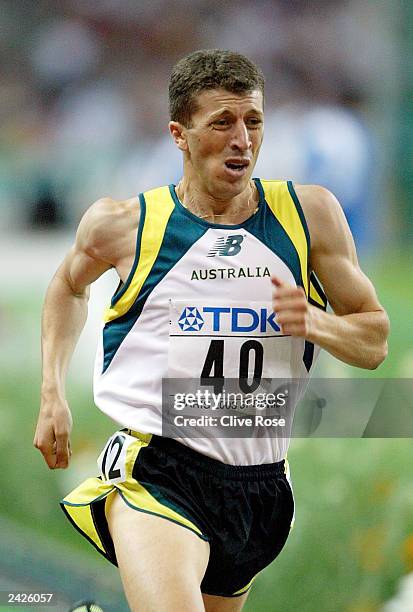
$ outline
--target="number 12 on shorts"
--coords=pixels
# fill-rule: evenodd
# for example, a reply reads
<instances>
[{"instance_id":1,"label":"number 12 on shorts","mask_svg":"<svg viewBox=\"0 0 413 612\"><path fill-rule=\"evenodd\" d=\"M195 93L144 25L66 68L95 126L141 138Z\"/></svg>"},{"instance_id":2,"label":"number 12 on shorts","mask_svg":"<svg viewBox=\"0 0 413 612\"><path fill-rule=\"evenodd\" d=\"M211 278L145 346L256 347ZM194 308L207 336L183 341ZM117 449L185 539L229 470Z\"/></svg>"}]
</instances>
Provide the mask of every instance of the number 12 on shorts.
<instances>
[{"instance_id":1,"label":"number 12 on shorts","mask_svg":"<svg viewBox=\"0 0 413 612\"><path fill-rule=\"evenodd\" d=\"M110 437L98 458L97 463L102 477L104 481L114 484L124 482L127 478L126 468L127 450L132 443L136 442L135 438L123 432L118 431Z\"/></svg>"}]
</instances>

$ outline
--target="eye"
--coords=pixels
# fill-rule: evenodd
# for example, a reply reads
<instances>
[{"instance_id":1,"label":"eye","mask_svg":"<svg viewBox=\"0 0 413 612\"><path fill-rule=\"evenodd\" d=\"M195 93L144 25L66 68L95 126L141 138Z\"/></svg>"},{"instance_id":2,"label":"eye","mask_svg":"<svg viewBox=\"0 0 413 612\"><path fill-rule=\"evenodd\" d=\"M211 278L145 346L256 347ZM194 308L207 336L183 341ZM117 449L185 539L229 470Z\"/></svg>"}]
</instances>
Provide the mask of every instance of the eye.
<instances>
[{"instance_id":1,"label":"eye","mask_svg":"<svg viewBox=\"0 0 413 612\"><path fill-rule=\"evenodd\" d=\"M217 119L212 122L212 125L217 128L224 128L228 126L229 126L229 120L225 118L219 118L221 119Z\"/></svg>"},{"instance_id":2,"label":"eye","mask_svg":"<svg viewBox=\"0 0 413 612\"><path fill-rule=\"evenodd\" d=\"M262 121L260 118L256 117L249 117L246 122L248 127L257 128L261 126L262 125Z\"/></svg>"}]
</instances>

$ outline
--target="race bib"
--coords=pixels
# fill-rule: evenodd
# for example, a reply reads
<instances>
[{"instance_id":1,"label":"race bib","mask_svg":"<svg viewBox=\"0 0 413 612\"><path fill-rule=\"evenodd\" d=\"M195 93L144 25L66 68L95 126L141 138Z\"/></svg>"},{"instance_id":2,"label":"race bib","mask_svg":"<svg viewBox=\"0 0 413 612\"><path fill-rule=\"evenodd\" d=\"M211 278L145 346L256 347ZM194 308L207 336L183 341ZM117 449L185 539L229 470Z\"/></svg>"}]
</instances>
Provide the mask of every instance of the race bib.
<instances>
[{"instance_id":1,"label":"race bib","mask_svg":"<svg viewBox=\"0 0 413 612\"><path fill-rule=\"evenodd\" d=\"M262 302L228 302L191 300L187 301L170 301L170 327L168 369L168 378L199 379L202 385L213 384L222 379L235 379L243 381L244 389L250 391L257 387L263 379L291 377L291 338L282 334L270 303Z\"/></svg>"},{"instance_id":2,"label":"race bib","mask_svg":"<svg viewBox=\"0 0 413 612\"><path fill-rule=\"evenodd\" d=\"M98 458L97 462L101 477L105 481L114 484L124 482L128 477L128 448L133 444L137 442L136 438L122 431L117 431L109 438L104 448Z\"/></svg>"}]
</instances>

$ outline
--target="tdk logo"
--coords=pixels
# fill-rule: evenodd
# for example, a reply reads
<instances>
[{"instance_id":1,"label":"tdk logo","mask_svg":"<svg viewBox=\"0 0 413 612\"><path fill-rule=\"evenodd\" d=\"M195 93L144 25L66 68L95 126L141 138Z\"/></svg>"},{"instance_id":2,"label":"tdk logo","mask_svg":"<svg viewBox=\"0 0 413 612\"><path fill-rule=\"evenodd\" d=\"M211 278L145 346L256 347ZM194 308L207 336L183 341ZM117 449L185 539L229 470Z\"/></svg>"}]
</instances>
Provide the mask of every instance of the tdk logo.
<instances>
[{"instance_id":1,"label":"tdk logo","mask_svg":"<svg viewBox=\"0 0 413 612\"><path fill-rule=\"evenodd\" d=\"M180 318L179 317L178 323L182 331L200 331L204 324L204 320L196 307L186 307L183 311Z\"/></svg>"},{"instance_id":2,"label":"tdk logo","mask_svg":"<svg viewBox=\"0 0 413 612\"><path fill-rule=\"evenodd\" d=\"M221 256L232 256L236 255L240 252L241 248L241 244L244 238L244 235L229 235L226 239L223 237L218 238L208 253L207 257L215 257L217 254Z\"/></svg>"},{"instance_id":3,"label":"tdk logo","mask_svg":"<svg viewBox=\"0 0 413 612\"><path fill-rule=\"evenodd\" d=\"M246 333L257 332L264 333L271 330L279 332L280 328L275 321L275 314L271 309L263 308L256 310L251 308L237 307L228 307L215 306L213 307L202 307L202 315L196 307L186 307L183 311L178 322L182 331L200 331L205 324L206 328L204 331L212 330L214 332L224 331L234 333Z\"/></svg>"}]
</instances>

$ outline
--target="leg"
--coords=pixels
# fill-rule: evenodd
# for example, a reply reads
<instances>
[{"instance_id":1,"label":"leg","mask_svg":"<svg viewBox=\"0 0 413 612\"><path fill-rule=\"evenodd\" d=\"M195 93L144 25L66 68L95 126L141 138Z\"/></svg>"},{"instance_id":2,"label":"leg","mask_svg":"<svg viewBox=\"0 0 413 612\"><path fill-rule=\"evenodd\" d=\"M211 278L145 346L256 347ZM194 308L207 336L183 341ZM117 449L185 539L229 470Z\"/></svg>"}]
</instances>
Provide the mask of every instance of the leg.
<instances>
[{"instance_id":1,"label":"leg","mask_svg":"<svg viewBox=\"0 0 413 612\"><path fill-rule=\"evenodd\" d=\"M205 607L205 612L241 612L244 605L248 596L249 592L248 592L238 597L223 597L208 595L204 594L202 595Z\"/></svg>"},{"instance_id":2,"label":"leg","mask_svg":"<svg viewBox=\"0 0 413 612\"><path fill-rule=\"evenodd\" d=\"M106 512L109 528L114 544L121 576L126 596L132 612L205 612L200 590L200 586L209 558L209 544L187 529L170 521L132 509L122 500L119 494L114 494L107 503Z\"/></svg>"}]
</instances>

